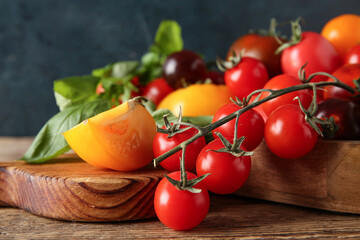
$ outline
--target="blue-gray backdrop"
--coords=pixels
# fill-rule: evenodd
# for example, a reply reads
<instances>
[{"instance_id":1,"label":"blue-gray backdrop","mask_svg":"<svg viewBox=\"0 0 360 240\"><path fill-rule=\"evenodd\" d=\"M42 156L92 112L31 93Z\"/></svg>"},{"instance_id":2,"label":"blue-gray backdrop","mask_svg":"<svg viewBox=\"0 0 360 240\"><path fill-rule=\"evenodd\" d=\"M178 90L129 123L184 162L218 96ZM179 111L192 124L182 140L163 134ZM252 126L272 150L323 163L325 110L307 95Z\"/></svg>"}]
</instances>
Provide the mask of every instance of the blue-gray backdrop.
<instances>
[{"instance_id":1,"label":"blue-gray backdrop","mask_svg":"<svg viewBox=\"0 0 360 240\"><path fill-rule=\"evenodd\" d=\"M231 43L250 29L267 28L270 18L275 17L280 21L291 20L301 16L306 20L305 30L320 31L325 23L331 18L344 13L353 13L360 14L360 0L354 0L230 0L179 0L145 0L141 1L119 0L0 0L0 136L22 136L35 135L44 123L58 111L52 91L53 80L69 76L89 74L91 70L119 60L139 59L147 50L152 41L158 25L162 19L172 19L178 21L182 28L184 47L204 54L207 59L214 59L217 55L224 56Z\"/></svg>"}]
</instances>

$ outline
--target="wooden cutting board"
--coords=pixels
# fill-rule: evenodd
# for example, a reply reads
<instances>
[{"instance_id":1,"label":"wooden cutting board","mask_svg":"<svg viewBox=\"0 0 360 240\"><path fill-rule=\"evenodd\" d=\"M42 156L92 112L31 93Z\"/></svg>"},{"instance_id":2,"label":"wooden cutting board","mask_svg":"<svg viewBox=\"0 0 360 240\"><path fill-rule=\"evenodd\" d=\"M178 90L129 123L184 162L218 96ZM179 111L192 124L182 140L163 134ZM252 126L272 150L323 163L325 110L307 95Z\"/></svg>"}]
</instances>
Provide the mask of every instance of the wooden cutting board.
<instances>
[{"instance_id":1,"label":"wooden cutting board","mask_svg":"<svg viewBox=\"0 0 360 240\"><path fill-rule=\"evenodd\" d=\"M118 221L142 219L155 217L153 206L153 195L158 182L162 179L166 171L160 168L154 169L150 166L141 170L134 172L120 172L93 167L72 155L62 157L44 164L27 164L21 161L11 162L0 162L0 205L18 207L37 215L57 219L73 221L98 222Z\"/></svg>"}]
</instances>

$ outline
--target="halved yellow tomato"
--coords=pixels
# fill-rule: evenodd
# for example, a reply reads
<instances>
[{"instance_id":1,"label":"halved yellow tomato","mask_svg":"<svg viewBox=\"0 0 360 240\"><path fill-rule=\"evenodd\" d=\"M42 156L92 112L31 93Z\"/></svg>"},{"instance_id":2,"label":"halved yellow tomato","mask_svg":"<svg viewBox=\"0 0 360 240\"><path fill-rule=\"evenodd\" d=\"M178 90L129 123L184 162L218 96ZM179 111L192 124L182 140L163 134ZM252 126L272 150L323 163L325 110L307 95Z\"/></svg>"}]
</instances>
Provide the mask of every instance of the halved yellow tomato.
<instances>
[{"instance_id":1,"label":"halved yellow tomato","mask_svg":"<svg viewBox=\"0 0 360 240\"><path fill-rule=\"evenodd\" d=\"M234 97L229 91L227 86L223 85L207 84L193 84L185 88L178 89L172 92L165 97L158 105L157 109L170 109L177 117L179 114L179 106L181 106L183 116L187 116L191 117L198 116L214 115L217 110L222 106L226 104L231 102L230 97Z\"/></svg>"},{"instance_id":2,"label":"halved yellow tomato","mask_svg":"<svg viewBox=\"0 0 360 240\"><path fill-rule=\"evenodd\" d=\"M150 114L142 104L138 100L132 99L110 110L106 111L86 120L67 131L63 135L70 146L80 158L92 165L99 167L112 169L120 171L131 171L139 169L150 163L153 158L152 144L156 131L156 125L154 120Z\"/></svg>"}]
</instances>

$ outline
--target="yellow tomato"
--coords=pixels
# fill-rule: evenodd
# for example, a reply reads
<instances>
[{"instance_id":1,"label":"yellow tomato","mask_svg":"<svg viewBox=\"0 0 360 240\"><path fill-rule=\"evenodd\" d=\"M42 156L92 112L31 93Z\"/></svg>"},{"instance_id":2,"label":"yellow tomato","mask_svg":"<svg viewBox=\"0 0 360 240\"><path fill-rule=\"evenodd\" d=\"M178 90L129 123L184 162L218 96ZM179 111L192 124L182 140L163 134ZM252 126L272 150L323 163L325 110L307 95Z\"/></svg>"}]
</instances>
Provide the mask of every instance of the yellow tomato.
<instances>
[{"instance_id":1,"label":"yellow tomato","mask_svg":"<svg viewBox=\"0 0 360 240\"><path fill-rule=\"evenodd\" d=\"M104 112L86 120L69 130L63 134L66 140L70 146L77 154L81 158L85 161L94 166L112 169L120 171L131 171L136 170L150 163L153 159L152 144L156 131L156 125L154 120L148 111L136 100L130 100L110 110Z\"/></svg>"},{"instance_id":2,"label":"yellow tomato","mask_svg":"<svg viewBox=\"0 0 360 240\"><path fill-rule=\"evenodd\" d=\"M194 84L184 88L178 89L174 91L168 95L162 100L158 106L158 109L167 109L171 110L174 114L178 116L179 112L179 106L181 106L183 116L191 116L189 117L197 116L214 115L217 110L222 106L230 102L231 102L230 97L234 97L225 85L205 84Z\"/></svg>"},{"instance_id":3,"label":"yellow tomato","mask_svg":"<svg viewBox=\"0 0 360 240\"><path fill-rule=\"evenodd\" d=\"M338 52L341 58L344 59L345 55L348 51L351 48L360 42L360 16L353 14L343 14L332 19L326 23L321 32L321 35L327 39L328 39Z\"/></svg>"}]
</instances>

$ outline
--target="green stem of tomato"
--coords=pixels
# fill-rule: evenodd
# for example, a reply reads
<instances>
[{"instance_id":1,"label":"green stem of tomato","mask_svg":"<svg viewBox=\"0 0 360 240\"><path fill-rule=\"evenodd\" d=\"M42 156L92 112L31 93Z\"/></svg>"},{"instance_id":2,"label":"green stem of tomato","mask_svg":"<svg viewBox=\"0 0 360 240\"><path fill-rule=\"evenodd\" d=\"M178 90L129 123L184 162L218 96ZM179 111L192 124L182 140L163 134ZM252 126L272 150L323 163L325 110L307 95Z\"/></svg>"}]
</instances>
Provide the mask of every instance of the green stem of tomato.
<instances>
[{"instance_id":1,"label":"green stem of tomato","mask_svg":"<svg viewBox=\"0 0 360 240\"><path fill-rule=\"evenodd\" d=\"M334 86L342 88L353 94L355 93L355 90L349 86L341 82L334 78L336 80L333 82L328 82L306 83L282 89L276 90L272 90L266 89L258 90L254 91L260 93L265 91L270 92L270 95L260 100L256 101L225 117L213 123L203 127L197 126L198 133L192 137L158 157L154 159L154 166L156 166L162 161L168 157L183 149L183 158L184 156L184 151L187 145L188 145L197 139L203 136L222 125L234 119L237 115L241 115L245 112L270 100L285 94L306 89L317 88L327 86ZM311 78L316 75L310 75ZM320 75L326 75L321 73ZM184 163L181 163L183 167ZM328 75L332 77L334 76ZM180 125L183 123L179 123ZM184 161L184 159L181 160ZM184 169L185 172L185 166Z\"/></svg>"}]
</instances>

